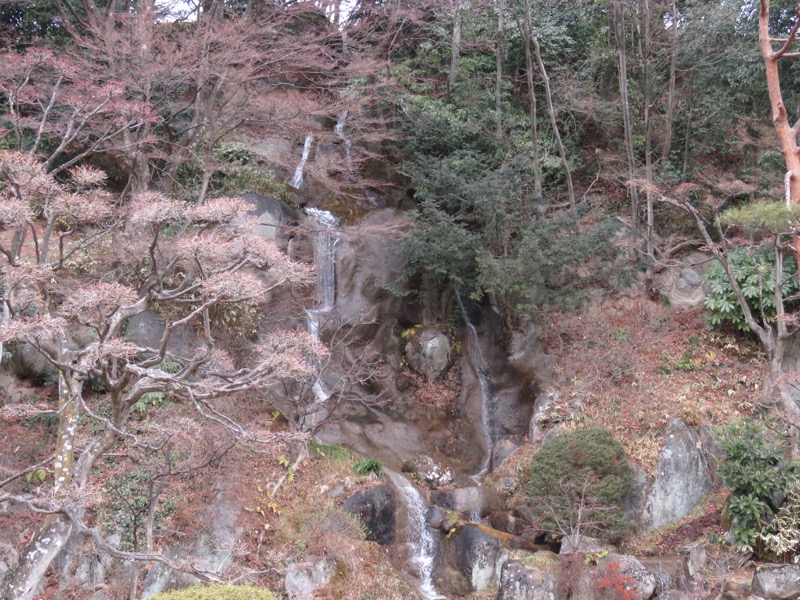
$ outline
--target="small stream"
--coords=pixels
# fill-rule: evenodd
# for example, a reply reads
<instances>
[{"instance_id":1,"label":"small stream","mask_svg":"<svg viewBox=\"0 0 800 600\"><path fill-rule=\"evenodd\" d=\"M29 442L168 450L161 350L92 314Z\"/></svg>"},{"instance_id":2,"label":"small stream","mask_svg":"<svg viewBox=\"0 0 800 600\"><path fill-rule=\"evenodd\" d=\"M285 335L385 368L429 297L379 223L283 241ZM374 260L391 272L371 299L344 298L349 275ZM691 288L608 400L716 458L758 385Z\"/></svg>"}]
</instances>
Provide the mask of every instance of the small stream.
<instances>
[{"instance_id":1,"label":"small stream","mask_svg":"<svg viewBox=\"0 0 800 600\"><path fill-rule=\"evenodd\" d=\"M426 600L447 600L435 590L432 578L436 547L436 541L434 533L428 525L426 519L427 508L419 491L409 480L397 473L387 470L387 474L401 495L408 514L405 536L405 542L409 547L412 553L411 563L415 574L419 580L419 594Z\"/></svg>"},{"instance_id":2,"label":"small stream","mask_svg":"<svg viewBox=\"0 0 800 600\"><path fill-rule=\"evenodd\" d=\"M486 455L484 462L478 473L471 477L478 483L492 468L492 456L496 436L493 416L494 410L494 400L490 382L488 365L483 354L475 325L471 321L460 294L456 292L456 299L467 330L467 346L472 365L480 385L482 398L481 407L481 413Z\"/></svg>"}]
</instances>

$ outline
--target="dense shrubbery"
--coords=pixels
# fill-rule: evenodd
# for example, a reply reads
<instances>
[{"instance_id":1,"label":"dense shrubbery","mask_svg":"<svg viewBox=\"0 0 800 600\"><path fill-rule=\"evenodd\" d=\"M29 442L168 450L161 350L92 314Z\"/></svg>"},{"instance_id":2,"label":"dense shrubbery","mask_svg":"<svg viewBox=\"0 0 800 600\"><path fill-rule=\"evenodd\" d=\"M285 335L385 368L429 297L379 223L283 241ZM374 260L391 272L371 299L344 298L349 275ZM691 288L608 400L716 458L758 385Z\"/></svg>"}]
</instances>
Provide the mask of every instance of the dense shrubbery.
<instances>
[{"instance_id":1,"label":"dense shrubbery","mask_svg":"<svg viewBox=\"0 0 800 600\"><path fill-rule=\"evenodd\" d=\"M736 248L730 251L728 258L735 277L755 317L759 319L762 315L769 322L774 320L776 313L775 282L775 250L773 246L765 246L753 250L749 248ZM708 310L708 322L715 327L728 322L741 331L749 331L741 308L721 264L715 261L711 264L704 277L710 287L705 303ZM785 255L783 259L782 279L784 283L782 293L784 299L798 292L796 260L790 255Z\"/></svg>"},{"instance_id":2,"label":"dense shrubbery","mask_svg":"<svg viewBox=\"0 0 800 600\"><path fill-rule=\"evenodd\" d=\"M622 444L613 438L609 431L602 429L586 429L563 434L546 443L533 457L531 467L531 481L529 493L541 528L562 535L573 535L578 531L582 534L595 536L611 541L619 541L630 525L624 513L624 502L634 491L633 471L627 462Z\"/></svg>"},{"instance_id":3,"label":"dense shrubbery","mask_svg":"<svg viewBox=\"0 0 800 600\"><path fill-rule=\"evenodd\" d=\"M725 485L732 489L727 513L733 543L742 549L756 549L764 525L770 521L782 502L783 495L797 473L796 465L786 461L784 457L785 440L760 422L747 421L731 425L722 430L719 442L724 452L724 458L719 465L719 473Z\"/></svg>"},{"instance_id":4,"label":"dense shrubbery","mask_svg":"<svg viewBox=\"0 0 800 600\"><path fill-rule=\"evenodd\" d=\"M153 596L151 600L277 600L277 596L267 589L263 589L250 586L236 586L215 585L207 587L201 586L197 586L173 591Z\"/></svg>"}]
</instances>

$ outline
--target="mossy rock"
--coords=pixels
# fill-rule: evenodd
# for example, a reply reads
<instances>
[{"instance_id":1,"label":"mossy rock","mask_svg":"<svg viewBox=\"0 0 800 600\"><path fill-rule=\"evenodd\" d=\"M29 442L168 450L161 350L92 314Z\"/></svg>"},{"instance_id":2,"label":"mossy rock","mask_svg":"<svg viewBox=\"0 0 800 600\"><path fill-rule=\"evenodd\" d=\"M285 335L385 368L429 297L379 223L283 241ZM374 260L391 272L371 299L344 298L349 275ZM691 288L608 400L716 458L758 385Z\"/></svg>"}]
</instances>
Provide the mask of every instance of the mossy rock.
<instances>
[{"instance_id":1,"label":"mossy rock","mask_svg":"<svg viewBox=\"0 0 800 600\"><path fill-rule=\"evenodd\" d=\"M195 586L158 594L151 597L151 600L278 600L277 596L267 589L248 586L239 586L214 585L210 586Z\"/></svg>"}]
</instances>

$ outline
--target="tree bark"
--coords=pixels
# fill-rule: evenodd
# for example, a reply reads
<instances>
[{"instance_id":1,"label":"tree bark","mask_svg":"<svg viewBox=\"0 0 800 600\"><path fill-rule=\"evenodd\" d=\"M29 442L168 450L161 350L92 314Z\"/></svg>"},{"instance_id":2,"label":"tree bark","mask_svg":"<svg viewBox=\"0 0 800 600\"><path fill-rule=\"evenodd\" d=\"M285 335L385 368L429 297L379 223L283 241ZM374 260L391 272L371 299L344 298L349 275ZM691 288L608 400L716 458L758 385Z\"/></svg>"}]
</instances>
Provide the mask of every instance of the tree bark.
<instances>
[{"instance_id":1,"label":"tree bark","mask_svg":"<svg viewBox=\"0 0 800 600\"><path fill-rule=\"evenodd\" d=\"M613 0L613 25L618 54L618 74L623 121L626 152L628 160L628 176L630 181L634 181L636 174L636 162L633 144L633 132L628 91L626 42L624 24L624 10L621 0ZM639 226L638 206L639 202L637 186L628 186L631 197L632 221L632 229L637 230Z\"/></svg>"},{"instance_id":2,"label":"tree bark","mask_svg":"<svg viewBox=\"0 0 800 600\"><path fill-rule=\"evenodd\" d=\"M575 195L571 171L559 129L550 86L550 81L541 54L540 46L536 36L532 36L532 41L534 46L535 54L545 89L545 94L553 132L557 142L560 156L565 172L570 208L574 208L576 204Z\"/></svg>"},{"instance_id":3,"label":"tree bark","mask_svg":"<svg viewBox=\"0 0 800 600\"><path fill-rule=\"evenodd\" d=\"M503 53L505 33L505 22L504 20L505 6L504 0L495 0L495 6L497 13L496 72L495 99L496 125L498 138L502 139L503 135L502 102L503 66Z\"/></svg>"},{"instance_id":4,"label":"tree bark","mask_svg":"<svg viewBox=\"0 0 800 600\"><path fill-rule=\"evenodd\" d=\"M668 81L667 102L667 106L664 125L665 129L661 160L668 161L672 150L673 126L675 109L676 91L678 43L677 14L677 9L675 0L671 0L670 7L670 16L671 20L670 33L670 61Z\"/></svg>"},{"instance_id":5,"label":"tree bark","mask_svg":"<svg viewBox=\"0 0 800 600\"><path fill-rule=\"evenodd\" d=\"M459 0L457 0L454 8L453 19L453 27L451 41L451 58L449 75L448 80L448 93L451 100L458 77L460 66L461 32L463 3Z\"/></svg>"},{"instance_id":6,"label":"tree bark","mask_svg":"<svg viewBox=\"0 0 800 600\"><path fill-rule=\"evenodd\" d=\"M531 5L530 0L524 0L523 31L522 37L524 42L527 82L530 96L529 103L529 112L532 148L531 154L534 174L534 195L538 198L542 198L542 177L538 137L537 106L534 85L534 68L531 47L532 30L531 15Z\"/></svg>"}]
</instances>

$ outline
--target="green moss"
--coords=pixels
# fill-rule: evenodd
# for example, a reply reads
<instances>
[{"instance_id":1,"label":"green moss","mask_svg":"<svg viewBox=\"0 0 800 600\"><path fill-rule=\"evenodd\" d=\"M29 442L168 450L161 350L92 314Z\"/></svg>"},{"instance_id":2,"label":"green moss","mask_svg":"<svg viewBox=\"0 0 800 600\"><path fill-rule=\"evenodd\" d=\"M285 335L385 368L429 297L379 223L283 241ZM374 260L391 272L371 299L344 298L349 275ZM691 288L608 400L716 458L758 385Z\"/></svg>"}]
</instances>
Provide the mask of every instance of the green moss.
<instances>
[{"instance_id":1,"label":"green moss","mask_svg":"<svg viewBox=\"0 0 800 600\"><path fill-rule=\"evenodd\" d=\"M153 600L279 600L270 590L248 586L237 586L213 585L211 586L196 586L168 592L150 597Z\"/></svg>"}]
</instances>

